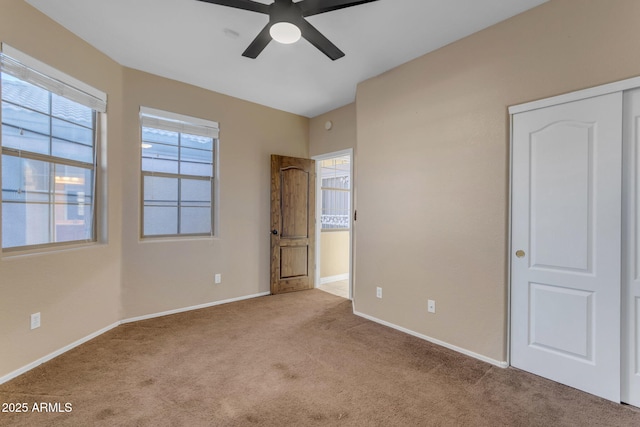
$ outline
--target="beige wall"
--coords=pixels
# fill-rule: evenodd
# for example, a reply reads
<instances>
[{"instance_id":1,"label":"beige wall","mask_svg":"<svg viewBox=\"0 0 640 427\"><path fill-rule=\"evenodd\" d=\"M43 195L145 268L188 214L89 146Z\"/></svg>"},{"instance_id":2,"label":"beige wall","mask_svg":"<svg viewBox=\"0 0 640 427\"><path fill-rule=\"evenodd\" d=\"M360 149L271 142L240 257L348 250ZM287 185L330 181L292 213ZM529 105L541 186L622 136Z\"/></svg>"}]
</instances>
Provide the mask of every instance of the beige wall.
<instances>
[{"instance_id":1,"label":"beige wall","mask_svg":"<svg viewBox=\"0 0 640 427\"><path fill-rule=\"evenodd\" d=\"M123 316L127 318L269 291L270 206L270 154L276 154L300 157L308 157L308 119L126 68L124 73L125 101L125 159L124 173L125 183L123 212L125 217L123 248ZM139 233L140 162L138 113L140 105L220 122L219 178L220 182L219 238L205 239L170 241L139 241ZM213 285L214 273L222 273L222 284Z\"/></svg>"},{"instance_id":2,"label":"beige wall","mask_svg":"<svg viewBox=\"0 0 640 427\"><path fill-rule=\"evenodd\" d=\"M310 127L309 148L310 156L316 156L356 147L356 104L352 103L321 115L315 117L310 120L309 129ZM325 123L330 120L334 126L329 130L325 130Z\"/></svg>"},{"instance_id":3,"label":"beige wall","mask_svg":"<svg viewBox=\"0 0 640 427\"><path fill-rule=\"evenodd\" d=\"M507 106L640 75L640 38L637 33L640 2L636 0L553 0L541 6L360 84L357 93L357 191L356 310L499 361L506 361L509 124ZM437 300L437 314L427 314L427 299ZM375 286L383 287L384 299L375 298Z\"/></svg>"},{"instance_id":4,"label":"beige wall","mask_svg":"<svg viewBox=\"0 0 640 427\"><path fill-rule=\"evenodd\" d=\"M108 243L101 243L88 248L28 256L5 257L0 258L0 377L33 361L118 321L120 317L120 275L122 156L122 68L117 64L68 32L20 0L2 0L0 7L0 40L25 53L99 89L108 94L108 134L107 147L109 166L107 173L108 199L107 223L108 227ZM30 313L41 312L42 327L31 332L29 326Z\"/></svg>"},{"instance_id":5,"label":"beige wall","mask_svg":"<svg viewBox=\"0 0 640 427\"><path fill-rule=\"evenodd\" d=\"M127 317L268 291L268 157L272 153L297 156L316 155L351 147L357 137L356 171L358 219L356 231L356 310L500 361L506 359L508 160L508 123L507 106L634 76L640 75L637 29L640 4L637 0L556 0L360 84L356 103L310 120L121 67L20 0L3 0L0 6L0 40L109 94L108 145L108 242L79 250L0 259L0 377L80 338ZM139 243L139 147L137 111L140 104L221 122L220 238L212 240ZM29 331L29 313L42 312L42 328ZM426 298L437 300L437 315L426 314ZM211 285L213 273L223 273L222 285ZM375 286L384 287L384 299L375 299ZM334 131L323 130L326 119L334 121Z\"/></svg>"},{"instance_id":6,"label":"beige wall","mask_svg":"<svg viewBox=\"0 0 640 427\"><path fill-rule=\"evenodd\" d=\"M20 0L3 0L0 6L0 40L108 94L107 163L106 175L107 241L87 248L28 256L0 257L0 378L74 342L126 318L269 291L269 157L271 153L304 157L308 156L309 120L304 118L122 67ZM138 240L140 171L138 113L140 105L218 121L220 125L220 235L215 239L143 243ZM29 330L29 315L36 312L42 313L42 328ZM223 274L223 284L212 285L214 272Z\"/></svg>"},{"instance_id":7,"label":"beige wall","mask_svg":"<svg viewBox=\"0 0 640 427\"><path fill-rule=\"evenodd\" d=\"M349 273L349 231L326 231L320 233L320 248L321 252L320 261L320 278L324 278L329 277L347 274Z\"/></svg>"}]
</instances>

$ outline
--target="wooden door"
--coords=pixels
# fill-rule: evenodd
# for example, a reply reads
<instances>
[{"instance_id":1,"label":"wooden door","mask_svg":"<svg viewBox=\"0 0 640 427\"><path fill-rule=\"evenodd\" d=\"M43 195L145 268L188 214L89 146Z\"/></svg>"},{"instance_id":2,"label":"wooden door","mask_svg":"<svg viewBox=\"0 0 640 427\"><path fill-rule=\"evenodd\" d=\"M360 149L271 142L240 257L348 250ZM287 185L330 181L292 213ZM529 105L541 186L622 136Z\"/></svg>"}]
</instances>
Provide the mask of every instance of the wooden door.
<instances>
[{"instance_id":1,"label":"wooden door","mask_svg":"<svg viewBox=\"0 0 640 427\"><path fill-rule=\"evenodd\" d=\"M622 93L606 95L517 114L513 118L511 301L511 362L513 366L613 401L620 401L621 173Z\"/></svg>"},{"instance_id":2,"label":"wooden door","mask_svg":"<svg viewBox=\"0 0 640 427\"><path fill-rule=\"evenodd\" d=\"M315 264L315 160L271 155L271 293L275 294L310 289L314 288Z\"/></svg>"}]
</instances>

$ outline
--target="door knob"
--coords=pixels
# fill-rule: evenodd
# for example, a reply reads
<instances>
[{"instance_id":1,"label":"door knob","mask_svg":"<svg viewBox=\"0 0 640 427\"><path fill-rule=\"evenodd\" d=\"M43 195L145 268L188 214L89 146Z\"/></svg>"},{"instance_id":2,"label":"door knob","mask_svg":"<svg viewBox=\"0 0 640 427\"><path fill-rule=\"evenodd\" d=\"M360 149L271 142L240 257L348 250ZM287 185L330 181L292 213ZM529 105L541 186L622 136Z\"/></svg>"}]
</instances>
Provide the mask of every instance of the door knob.
<instances>
[{"instance_id":1,"label":"door knob","mask_svg":"<svg viewBox=\"0 0 640 427\"><path fill-rule=\"evenodd\" d=\"M523 258L525 256L525 252L523 250L519 250L515 252L516 256L516 257L521 258Z\"/></svg>"},{"instance_id":2,"label":"door knob","mask_svg":"<svg viewBox=\"0 0 640 427\"><path fill-rule=\"evenodd\" d=\"M278 231L275 229L270 232L274 235L278 235Z\"/></svg>"}]
</instances>

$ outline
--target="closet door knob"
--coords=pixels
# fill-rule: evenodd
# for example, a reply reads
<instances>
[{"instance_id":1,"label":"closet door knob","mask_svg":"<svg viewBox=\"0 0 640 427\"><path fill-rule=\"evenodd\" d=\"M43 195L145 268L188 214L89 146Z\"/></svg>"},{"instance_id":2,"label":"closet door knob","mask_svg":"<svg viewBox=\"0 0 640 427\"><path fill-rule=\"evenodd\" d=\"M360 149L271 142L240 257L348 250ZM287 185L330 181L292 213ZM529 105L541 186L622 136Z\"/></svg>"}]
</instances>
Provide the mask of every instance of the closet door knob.
<instances>
[{"instance_id":1,"label":"closet door knob","mask_svg":"<svg viewBox=\"0 0 640 427\"><path fill-rule=\"evenodd\" d=\"M523 258L525 256L525 252L522 250L517 250L515 254L517 258Z\"/></svg>"}]
</instances>

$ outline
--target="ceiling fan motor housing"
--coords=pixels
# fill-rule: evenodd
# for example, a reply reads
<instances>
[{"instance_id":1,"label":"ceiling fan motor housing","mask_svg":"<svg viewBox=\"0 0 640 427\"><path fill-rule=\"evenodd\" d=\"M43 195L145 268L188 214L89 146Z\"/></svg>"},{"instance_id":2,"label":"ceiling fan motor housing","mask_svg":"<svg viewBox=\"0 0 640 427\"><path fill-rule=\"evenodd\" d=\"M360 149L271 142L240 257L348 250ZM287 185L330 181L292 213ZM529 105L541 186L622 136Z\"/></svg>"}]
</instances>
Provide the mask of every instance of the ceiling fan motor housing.
<instances>
[{"instance_id":1,"label":"ceiling fan motor housing","mask_svg":"<svg viewBox=\"0 0 640 427\"><path fill-rule=\"evenodd\" d=\"M298 26L300 20L302 16L302 10L298 5L291 0L277 0L269 6L269 21L271 25L281 22L287 22Z\"/></svg>"}]
</instances>

